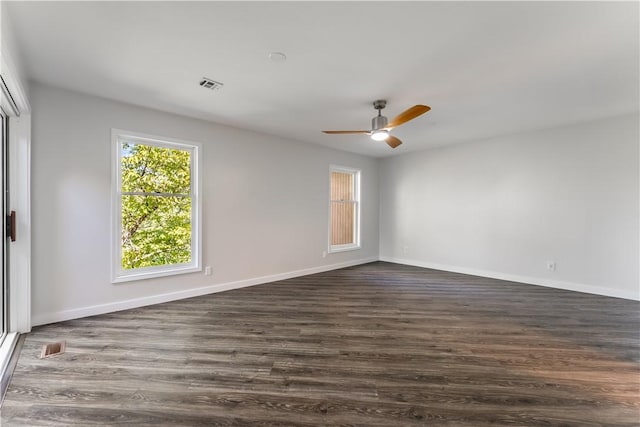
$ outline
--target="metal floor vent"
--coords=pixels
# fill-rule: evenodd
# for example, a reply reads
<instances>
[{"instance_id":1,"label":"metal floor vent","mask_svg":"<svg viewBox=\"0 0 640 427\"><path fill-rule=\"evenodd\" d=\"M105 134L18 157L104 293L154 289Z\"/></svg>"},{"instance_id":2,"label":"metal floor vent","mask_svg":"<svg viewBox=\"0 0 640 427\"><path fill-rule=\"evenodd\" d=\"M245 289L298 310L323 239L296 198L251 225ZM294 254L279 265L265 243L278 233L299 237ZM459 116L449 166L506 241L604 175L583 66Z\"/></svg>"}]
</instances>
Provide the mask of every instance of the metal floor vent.
<instances>
[{"instance_id":1,"label":"metal floor vent","mask_svg":"<svg viewBox=\"0 0 640 427\"><path fill-rule=\"evenodd\" d=\"M60 342L52 343L43 345L40 357L42 359L61 354L65 352L66 344L65 340Z\"/></svg>"}]
</instances>

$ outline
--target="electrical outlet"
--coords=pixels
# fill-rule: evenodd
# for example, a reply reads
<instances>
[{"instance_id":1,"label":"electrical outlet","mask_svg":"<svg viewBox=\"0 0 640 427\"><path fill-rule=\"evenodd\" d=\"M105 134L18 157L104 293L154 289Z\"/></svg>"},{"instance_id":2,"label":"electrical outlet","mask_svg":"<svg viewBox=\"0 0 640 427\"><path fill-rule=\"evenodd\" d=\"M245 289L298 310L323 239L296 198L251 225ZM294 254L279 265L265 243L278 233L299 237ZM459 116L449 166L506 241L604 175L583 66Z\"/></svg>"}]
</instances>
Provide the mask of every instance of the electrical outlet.
<instances>
[{"instance_id":1,"label":"electrical outlet","mask_svg":"<svg viewBox=\"0 0 640 427\"><path fill-rule=\"evenodd\" d=\"M555 261L547 261L546 265L547 269L547 270L551 271L555 271L556 269L556 265Z\"/></svg>"},{"instance_id":2,"label":"electrical outlet","mask_svg":"<svg viewBox=\"0 0 640 427\"><path fill-rule=\"evenodd\" d=\"M322 251L322 258L326 258L327 257L327 253L326 251Z\"/></svg>"},{"instance_id":3,"label":"electrical outlet","mask_svg":"<svg viewBox=\"0 0 640 427\"><path fill-rule=\"evenodd\" d=\"M409 251L409 246L403 246L403 255L408 255Z\"/></svg>"},{"instance_id":4,"label":"electrical outlet","mask_svg":"<svg viewBox=\"0 0 640 427\"><path fill-rule=\"evenodd\" d=\"M212 273L212 267L210 266L206 266L205 269L204 273L206 276L210 276Z\"/></svg>"}]
</instances>

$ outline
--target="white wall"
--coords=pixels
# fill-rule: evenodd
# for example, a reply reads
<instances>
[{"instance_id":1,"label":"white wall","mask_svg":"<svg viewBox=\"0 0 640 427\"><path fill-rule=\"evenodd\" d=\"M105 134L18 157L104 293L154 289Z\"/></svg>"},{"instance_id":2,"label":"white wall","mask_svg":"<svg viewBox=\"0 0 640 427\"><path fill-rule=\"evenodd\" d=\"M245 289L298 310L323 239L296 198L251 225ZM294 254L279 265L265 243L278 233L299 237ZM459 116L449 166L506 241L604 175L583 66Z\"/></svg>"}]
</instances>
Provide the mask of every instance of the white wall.
<instances>
[{"instance_id":1,"label":"white wall","mask_svg":"<svg viewBox=\"0 0 640 427\"><path fill-rule=\"evenodd\" d=\"M373 260L380 257L387 260L615 296L639 299L639 218L638 117L633 115L573 126L492 139L378 160L102 99L32 83L30 100L33 108L32 157L32 323L40 324L186 297ZM110 284L110 128L117 128L204 143L204 204L203 265L213 265L213 276L198 273L117 284ZM329 164L361 168L363 193L362 250L320 256L327 247ZM556 272L546 270L547 259L557 262Z\"/></svg>"},{"instance_id":2,"label":"white wall","mask_svg":"<svg viewBox=\"0 0 640 427\"><path fill-rule=\"evenodd\" d=\"M376 159L328 149L151 110L32 83L32 220L33 232L32 279L32 317L34 325L195 295L378 259L378 184ZM203 266L213 265L213 276L198 273L115 284L110 283L110 132L112 128L202 142L204 165ZM330 163L362 169L362 249L322 257L321 252L327 250L328 230L328 188Z\"/></svg>"},{"instance_id":3,"label":"white wall","mask_svg":"<svg viewBox=\"0 0 640 427\"><path fill-rule=\"evenodd\" d=\"M633 299L640 299L639 284L639 138L638 115L634 114L590 123L497 138L435 149L384 159L380 167L380 257L384 260ZM548 259L557 262L557 271L546 270Z\"/></svg>"}]
</instances>

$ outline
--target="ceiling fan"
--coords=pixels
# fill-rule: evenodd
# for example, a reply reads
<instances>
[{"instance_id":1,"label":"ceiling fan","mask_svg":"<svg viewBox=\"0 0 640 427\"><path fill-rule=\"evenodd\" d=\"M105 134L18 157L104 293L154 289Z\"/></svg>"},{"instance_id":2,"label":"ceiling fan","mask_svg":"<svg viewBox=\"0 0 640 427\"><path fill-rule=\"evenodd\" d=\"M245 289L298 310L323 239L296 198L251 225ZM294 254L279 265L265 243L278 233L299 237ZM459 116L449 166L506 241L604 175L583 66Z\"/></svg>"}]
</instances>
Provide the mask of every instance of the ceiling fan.
<instances>
[{"instance_id":1,"label":"ceiling fan","mask_svg":"<svg viewBox=\"0 0 640 427\"><path fill-rule=\"evenodd\" d=\"M374 109L378 110L378 115L372 119L372 128L370 131L366 130L351 130L339 131L327 130L322 132L329 134L366 134L376 141L385 141L391 148L395 148L402 144L401 140L394 136L390 135L389 131L427 112L431 109L429 106L421 105L416 105L404 111L389 122L386 117L381 115L381 110L386 107L386 100L377 100L373 102Z\"/></svg>"}]
</instances>

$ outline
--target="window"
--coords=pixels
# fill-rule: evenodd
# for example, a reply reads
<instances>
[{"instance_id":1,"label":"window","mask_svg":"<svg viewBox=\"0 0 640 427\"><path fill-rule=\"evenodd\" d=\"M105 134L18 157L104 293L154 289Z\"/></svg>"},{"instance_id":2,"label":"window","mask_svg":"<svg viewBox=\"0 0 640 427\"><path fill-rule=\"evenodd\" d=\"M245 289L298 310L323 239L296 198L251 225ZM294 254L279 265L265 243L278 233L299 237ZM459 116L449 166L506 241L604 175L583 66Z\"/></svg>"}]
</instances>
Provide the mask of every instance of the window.
<instances>
[{"instance_id":1,"label":"window","mask_svg":"<svg viewBox=\"0 0 640 427\"><path fill-rule=\"evenodd\" d=\"M198 154L200 144L147 136L116 130L112 130L112 137L114 148L114 181L113 202L114 210L113 271L112 280L116 282L198 271L201 269L200 254L200 228L199 171Z\"/></svg>"},{"instance_id":2,"label":"window","mask_svg":"<svg viewBox=\"0 0 640 427\"><path fill-rule=\"evenodd\" d=\"M331 166L330 171L330 239L329 252L336 252L360 248L359 217L360 217L360 170Z\"/></svg>"}]
</instances>

